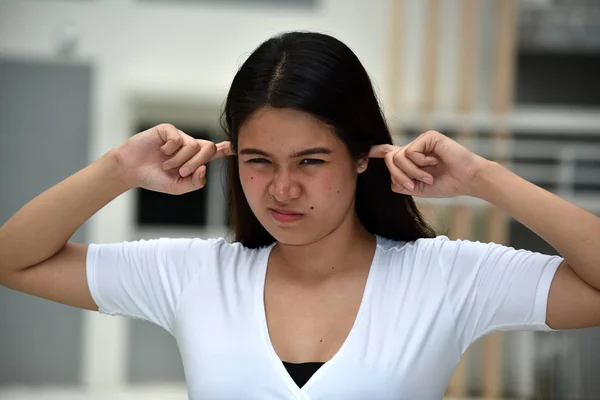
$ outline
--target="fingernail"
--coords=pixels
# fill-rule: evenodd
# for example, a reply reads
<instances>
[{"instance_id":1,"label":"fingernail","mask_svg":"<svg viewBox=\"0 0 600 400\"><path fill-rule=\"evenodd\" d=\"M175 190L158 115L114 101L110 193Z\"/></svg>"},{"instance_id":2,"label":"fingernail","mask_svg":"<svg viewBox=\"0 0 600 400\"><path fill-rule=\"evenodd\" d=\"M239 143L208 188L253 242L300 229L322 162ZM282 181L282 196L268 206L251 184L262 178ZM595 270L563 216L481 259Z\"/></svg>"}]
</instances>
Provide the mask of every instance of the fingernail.
<instances>
[{"instance_id":1,"label":"fingernail","mask_svg":"<svg viewBox=\"0 0 600 400\"><path fill-rule=\"evenodd\" d=\"M166 170L171 169L171 165L167 164L163 164L163 168Z\"/></svg>"},{"instance_id":2,"label":"fingernail","mask_svg":"<svg viewBox=\"0 0 600 400\"><path fill-rule=\"evenodd\" d=\"M403 185L405 188L411 191L414 189L414 184L411 182L405 182Z\"/></svg>"},{"instance_id":3,"label":"fingernail","mask_svg":"<svg viewBox=\"0 0 600 400\"><path fill-rule=\"evenodd\" d=\"M430 185L433 184L433 180L432 177L427 176L422 179L423 182Z\"/></svg>"},{"instance_id":4,"label":"fingernail","mask_svg":"<svg viewBox=\"0 0 600 400\"><path fill-rule=\"evenodd\" d=\"M184 177L189 175L191 171L190 172L189 168L185 167L180 170L180 174L183 178Z\"/></svg>"}]
</instances>

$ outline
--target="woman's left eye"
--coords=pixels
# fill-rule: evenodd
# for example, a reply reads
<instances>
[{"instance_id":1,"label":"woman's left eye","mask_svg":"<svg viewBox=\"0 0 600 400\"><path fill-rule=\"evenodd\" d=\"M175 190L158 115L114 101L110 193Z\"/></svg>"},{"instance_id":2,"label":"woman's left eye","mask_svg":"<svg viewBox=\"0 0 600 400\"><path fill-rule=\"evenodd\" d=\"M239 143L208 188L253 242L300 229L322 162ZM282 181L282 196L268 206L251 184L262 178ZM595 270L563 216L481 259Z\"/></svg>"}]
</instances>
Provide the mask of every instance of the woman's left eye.
<instances>
[{"instance_id":1,"label":"woman's left eye","mask_svg":"<svg viewBox=\"0 0 600 400\"><path fill-rule=\"evenodd\" d=\"M324 160L316 159L303 159L301 162L301 164L308 165L313 165L322 164L326 162Z\"/></svg>"}]
</instances>

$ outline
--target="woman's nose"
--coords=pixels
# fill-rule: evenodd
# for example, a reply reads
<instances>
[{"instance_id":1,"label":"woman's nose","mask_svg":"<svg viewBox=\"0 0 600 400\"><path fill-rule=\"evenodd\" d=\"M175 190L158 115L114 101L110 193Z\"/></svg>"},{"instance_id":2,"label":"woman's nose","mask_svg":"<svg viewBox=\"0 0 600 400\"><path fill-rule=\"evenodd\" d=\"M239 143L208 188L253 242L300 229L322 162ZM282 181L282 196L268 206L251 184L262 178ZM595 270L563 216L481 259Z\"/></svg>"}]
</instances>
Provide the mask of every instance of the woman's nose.
<instances>
[{"instance_id":1,"label":"woman's nose","mask_svg":"<svg viewBox=\"0 0 600 400\"><path fill-rule=\"evenodd\" d=\"M288 202L297 198L300 196L301 189L299 183L295 181L288 171L279 171L274 174L270 187L269 185L269 194L278 201L284 203Z\"/></svg>"}]
</instances>

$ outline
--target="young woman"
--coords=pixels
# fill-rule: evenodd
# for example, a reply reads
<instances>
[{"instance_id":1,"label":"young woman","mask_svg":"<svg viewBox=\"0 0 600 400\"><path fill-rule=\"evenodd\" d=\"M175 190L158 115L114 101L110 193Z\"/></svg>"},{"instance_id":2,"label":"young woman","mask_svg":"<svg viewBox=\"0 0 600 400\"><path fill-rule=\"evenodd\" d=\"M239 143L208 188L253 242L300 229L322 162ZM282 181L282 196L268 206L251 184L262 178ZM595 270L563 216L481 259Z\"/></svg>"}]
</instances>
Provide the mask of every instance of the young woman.
<instances>
[{"instance_id":1,"label":"young woman","mask_svg":"<svg viewBox=\"0 0 600 400\"><path fill-rule=\"evenodd\" d=\"M139 134L29 202L0 228L0 281L8 287L65 304L105 313L144 319L160 325L176 338L182 358L191 399L420 399L441 398L457 362L471 343L491 331L568 329L600 325L600 219L471 152L438 132L427 132L405 146L394 146L367 74L352 51L333 37L314 33L289 33L270 39L258 47L236 74L226 101L223 123L230 140L219 144L194 139L170 125L160 125ZM128 190L137 187L176 195L204 187L206 164L217 157L228 157L230 214L235 240L167 239L91 245L68 242L75 230L108 202ZM531 229L559 251L562 258L491 244L450 239L435 235L420 216L412 197L448 197L470 195L494 204Z\"/></svg>"}]
</instances>

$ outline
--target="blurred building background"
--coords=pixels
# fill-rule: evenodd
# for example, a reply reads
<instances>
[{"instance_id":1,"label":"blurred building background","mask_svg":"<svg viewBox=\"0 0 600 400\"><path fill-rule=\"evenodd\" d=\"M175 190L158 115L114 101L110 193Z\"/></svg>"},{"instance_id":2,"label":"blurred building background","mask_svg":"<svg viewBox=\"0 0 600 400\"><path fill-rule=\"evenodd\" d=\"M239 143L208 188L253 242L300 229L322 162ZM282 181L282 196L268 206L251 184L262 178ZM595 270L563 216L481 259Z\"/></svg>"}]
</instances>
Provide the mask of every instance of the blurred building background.
<instances>
[{"instance_id":1,"label":"blurred building background","mask_svg":"<svg viewBox=\"0 0 600 400\"><path fill-rule=\"evenodd\" d=\"M0 220L1 224L34 196L85 166L138 131L161 122L170 122L198 138L223 139L217 124L221 106L236 69L258 44L280 31L313 30L331 34L348 44L361 59L373 80L398 144L427 129L436 129L455 138L483 156L500 161L521 176L599 215L600 201L600 0L35 0L0 0ZM174 340L159 328L144 322L104 316L34 298L0 287L0 399L186 399L184 376ZM448 389L449 398L600 399L600 332L599 328L549 333L516 332L492 335L475 344L464 356ZM225 165L211 162L207 188L178 198L139 190L126 193L104 208L77 232L72 240L100 243L164 236L213 236L226 234L222 172ZM552 254L557 252L510 217L475 199L419 200L422 210L441 233L460 238L495 242Z\"/></svg>"}]
</instances>

